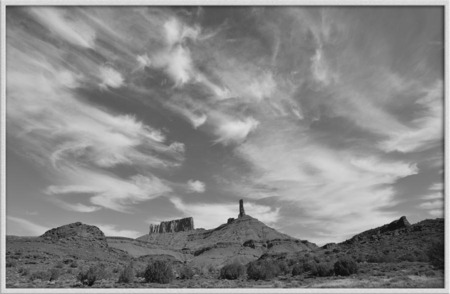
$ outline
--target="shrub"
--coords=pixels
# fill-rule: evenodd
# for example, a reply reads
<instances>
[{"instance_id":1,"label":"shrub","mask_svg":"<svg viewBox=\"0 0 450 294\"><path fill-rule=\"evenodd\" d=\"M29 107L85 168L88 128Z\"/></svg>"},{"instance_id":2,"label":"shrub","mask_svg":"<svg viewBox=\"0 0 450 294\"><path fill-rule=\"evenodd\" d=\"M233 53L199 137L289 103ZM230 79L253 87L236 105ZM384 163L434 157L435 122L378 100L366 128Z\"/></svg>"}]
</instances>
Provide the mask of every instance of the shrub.
<instances>
[{"instance_id":1,"label":"shrub","mask_svg":"<svg viewBox=\"0 0 450 294\"><path fill-rule=\"evenodd\" d=\"M179 275L180 279L192 279L192 278L194 275L194 271L188 266L183 266L180 270Z\"/></svg>"},{"instance_id":2,"label":"shrub","mask_svg":"<svg viewBox=\"0 0 450 294\"><path fill-rule=\"evenodd\" d=\"M439 269L443 269L445 261L444 256L445 247L444 246L444 242L440 241L434 241L428 250L427 253L428 258L431 264L435 267Z\"/></svg>"},{"instance_id":3,"label":"shrub","mask_svg":"<svg viewBox=\"0 0 450 294\"><path fill-rule=\"evenodd\" d=\"M83 284L88 286L92 286L97 280L105 279L107 276L106 267L102 264L97 264L99 265L90 266L88 270L86 271L82 271L78 274L77 279Z\"/></svg>"},{"instance_id":4,"label":"shrub","mask_svg":"<svg viewBox=\"0 0 450 294\"><path fill-rule=\"evenodd\" d=\"M64 263L62 261L58 261L55 266L57 268L63 268L64 267Z\"/></svg>"},{"instance_id":5,"label":"shrub","mask_svg":"<svg viewBox=\"0 0 450 294\"><path fill-rule=\"evenodd\" d=\"M289 273L290 272L288 264L284 261L279 261L278 260L277 265L280 271L280 273L284 274L284 275Z\"/></svg>"},{"instance_id":6,"label":"shrub","mask_svg":"<svg viewBox=\"0 0 450 294\"><path fill-rule=\"evenodd\" d=\"M293 276L297 276L303 274L305 272L304 269L303 265L301 264L295 264L293 268L291 273L292 273Z\"/></svg>"},{"instance_id":7,"label":"shrub","mask_svg":"<svg viewBox=\"0 0 450 294\"><path fill-rule=\"evenodd\" d=\"M334 263L334 271L336 275L345 276L349 276L349 275L357 273L357 264L354 260L350 259L341 259Z\"/></svg>"},{"instance_id":8,"label":"shrub","mask_svg":"<svg viewBox=\"0 0 450 294\"><path fill-rule=\"evenodd\" d=\"M317 264L315 261L311 260L303 260L302 263L295 265L292 270L292 275L297 276L295 275L300 275L307 272L316 272L317 270Z\"/></svg>"},{"instance_id":9,"label":"shrub","mask_svg":"<svg viewBox=\"0 0 450 294\"><path fill-rule=\"evenodd\" d=\"M280 271L280 270L277 264L267 260L262 260L260 261L256 261L252 262L247 265L247 274L249 279L258 280L269 280L279 275Z\"/></svg>"},{"instance_id":10,"label":"shrub","mask_svg":"<svg viewBox=\"0 0 450 294\"><path fill-rule=\"evenodd\" d=\"M71 268L77 268L78 266L78 265L77 261L73 261L70 265Z\"/></svg>"},{"instance_id":11,"label":"shrub","mask_svg":"<svg viewBox=\"0 0 450 294\"><path fill-rule=\"evenodd\" d=\"M63 263L67 265L68 264L72 263L73 261L73 259L69 258L68 259L64 259L63 262Z\"/></svg>"},{"instance_id":12,"label":"shrub","mask_svg":"<svg viewBox=\"0 0 450 294\"><path fill-rule=\"evenodd\" d=\"M121 272L119 276L118 283L132 283L134 279L135 275L135 272L133 268L133 266L130 262L130 264L124 268Z\"/></svg>"},{"instance_id":13,"label":"shrub","mask_svg":"<svg viewBox=\"0 0 450 294\"><path fill-rule=\"evenodd\" d=\"M149 263L145 271L144 276L146 282L152 282L157 283L166 284L170 283L173 279L174 277L171 265L167 262L157 260L151 263Z\"/></svg>"},{"instance_id":14,"label":"shrub","mask_svg":"<svg viewBox=\"0 0 450 294\"><path fill-rule=\"evenodd\" d=\"M33 272L30 277L30 280L34 281L35 280L39 279L43 281L47 281L50 280L51 275L50 271L36 271L38 272Z\"/></svg>"},{"instance_id":15,"label":"shrub","mask_svg":"<svg viewBox=\"0 0 450 294\"><path fill-rule=\"evenodd\" d=\"M6 263L6 267L16 267L17 263L16 261L12 260L8 260Z\"/></svg>"},{"instance_id":16,"label":"shrub","mask_svg":"<svg viewBox=\"0 0 450 294\"><path fill-rule=\"evenodd\" d=\"M220 276L218 276L222 279L234 280L244 276L246 271L245 266L239 263L233 263L231 264L225 265L220 271Z\"/></svg>"},{"instance_id":17,"label":"shrub","mask_svg":"<svg viewBox=\"0 0 450 294\"><path fill-rule=\"evenodd\" d=\"M403 255L398 258L399 261L404 261L413 262L417 261L417 259L415 255L411 252L409 252Z\"/></svg>"},{"instance_id":18,"label":"shrub","mask_svg":"<svg viewBox=\"0 0 450 294\"><path fill-rule=\"evenodd\" d=\"M18 273L22 275L20 276L28 276L30 272L29 269L29 268L22 267L18 269Z\"/></svg>"},{"instance_id":19,"label":"shrub","mask_svg":"<svg viewBox=\"0 0 450 294\"><path fill-rule=\"evenodd\" d=\"M322 264L317 264L316 268L311 271L311 274L314 276L322 277L331 276L334 274L334 269L332 265L328 263L320 263Z\"/></svg>"},{"instance_id":20,"label":"shrub","mask_svg":"<svg viewBox=\"0 0 450 294\"><path fill-rule=\"evenodd\" d=\"M59 269L57 268L53 268L51 269L50 270L49 281L54 281L58 280L59 277L61 273Z\"/></svg>"}]
</instances>

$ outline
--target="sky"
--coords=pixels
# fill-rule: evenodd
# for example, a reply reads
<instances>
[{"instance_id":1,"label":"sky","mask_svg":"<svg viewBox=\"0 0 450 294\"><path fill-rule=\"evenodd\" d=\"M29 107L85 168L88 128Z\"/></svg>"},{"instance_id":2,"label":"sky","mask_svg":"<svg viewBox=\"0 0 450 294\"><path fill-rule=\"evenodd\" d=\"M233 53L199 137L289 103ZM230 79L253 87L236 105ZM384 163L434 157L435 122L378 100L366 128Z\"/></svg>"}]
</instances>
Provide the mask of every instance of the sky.
<instances>
[{"instance_id":1,"label":"sky","mask_svg":"<svg viewBox=\"0 0 450 294\"><path fill-rule=\"evenodd\" d=\"M192 216L196 228L212 229L238 215L238 200L244 199L246 213L283 233L319 244L343 241L358 233L406 216L411 223L444 216L443 194L444 144L443 134L444 10L439 7L68 7L24 7L6 8L6 207L7 235L36 236L51 228L78 221L97 226L108 236L138 237L148 233L149 224Z\"/></svg>"}]
</instances>

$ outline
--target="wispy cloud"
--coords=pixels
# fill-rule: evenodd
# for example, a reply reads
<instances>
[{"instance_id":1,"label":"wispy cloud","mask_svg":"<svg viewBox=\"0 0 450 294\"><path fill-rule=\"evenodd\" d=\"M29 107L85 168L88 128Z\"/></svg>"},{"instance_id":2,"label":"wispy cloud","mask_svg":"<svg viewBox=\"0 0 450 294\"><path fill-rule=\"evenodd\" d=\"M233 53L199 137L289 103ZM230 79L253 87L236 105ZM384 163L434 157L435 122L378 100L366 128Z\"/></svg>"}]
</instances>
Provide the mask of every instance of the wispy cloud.
<instances>
[{"instance_id":1,"label":"wispy cloud","mask_svg":"<svg viewBox=\"0 0 450 294\"><path fill-rule=\"evenodd\" d=\"M429 190L443 191L444 189L444 184L442 183L436 183L432 184L429 188Z\"/></svg>"},{"instance_id":2,"label":"wispy cloud","mask_svg":"<svg viewBox=\"0 0 450 294\"><path fill-rule=\"evenodd\" d=\"M97 223L96 223L92 225L94 225L98 227L105 235L106 236L115 236L132 238L136 238L141 236L145 234L142 233L134 230L118 229L116 225L105 224Z\"/></svg>"},{"instance_id":3,"label":"wispy cloud","mask_svg":"<svg viewBox=\"0 0 450 294\"><path fill-rule=\"evenodd\" d=\"M206 188L206 187L205 183L197 180L189 180L187 183L188 187L188 191L192 193L193 192L200 193L204 193Z\"/></svg>"},{"instance_id":4,"label":"wispy cloud","mask_svg":"<svg viewBox=\"0 0 450 294\"><path fill-rule=\"evenodd\" d=\"M224 120L216 126L218 128L214 131L218 138L215 142L226 145L234 143L242 143L246 139L250 132L254 131L257 127L259 123L258 121L251 117L249 117L242 120Z\"/></svg>"},{"instance_id":5,"label":"wispy cloud","mask_svg":"<svg viewBox=\"0 0 450 294\"><path fill-rule=\"evenodd\" d=\"M438 81L430 89L426 89L421 98L416 101L416 104L425 109L424 113L420 116L412 121L413 127L397 132L389 134L391 138L381 144L382 148L388 151L395 151L405 152L420 151L438 145L443 139L443 83Z\"/></svg>"},{"instance_id":6,"label":"wispy cloud","mask_svg":"<svg viewBox=\"0 0 450 294\"><path fill-rule=\"evenodd\" d=\"M103 88L109 87L114 88L118 88L122 86L124 82L124 79L120 73L114 69L110 67L102 66L99 71L100 71L100 78L102 82L99 86Z\"/></svg>"},{"instance_id":7,"label":"wispy cloud","mask_svg":"<svg viewBox=\"0 0 450 294\"><path fill-rule=\"evenodd\" d=\"M57 205L64 209L71 211L83 213L89 213L97 211L101 209L101 207L97 206L88 206L81 203L76 203L74 204L66 202L60 199L52 199L52 202Z\"/></svg>"},{"instance_id":8,"label":"wispy cloud","mask_svg":"<svg viewBox=\"0 0 450 294\"><path fill-rule=\"evenodd\" d=\"M95 44L96 33L91 28L81 21L74 21L69 18L64 8L54 8L41 7L37 8L30 9L31 14L41 22L48 29L59 37L67 41L72 44L82 47L89 48L93 48Z\"/></svg>"}]
</instances>

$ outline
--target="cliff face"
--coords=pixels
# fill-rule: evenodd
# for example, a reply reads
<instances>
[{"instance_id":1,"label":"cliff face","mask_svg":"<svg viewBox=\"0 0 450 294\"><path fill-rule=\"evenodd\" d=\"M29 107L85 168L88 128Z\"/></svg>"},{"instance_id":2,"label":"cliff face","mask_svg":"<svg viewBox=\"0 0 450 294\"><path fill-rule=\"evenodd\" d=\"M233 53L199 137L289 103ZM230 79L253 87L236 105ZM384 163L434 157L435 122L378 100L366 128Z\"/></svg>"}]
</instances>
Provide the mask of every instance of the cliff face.
<instances>
[{"instance_id":1,"label":"cliff face","mask_svg":"<svg viewBox=\"0 0 450 294\"><path fill-rule=\"evenodd\" d=\"M185 231L189 231L194 229L194 224L192 216L191 217L181 219L162 222L158 225L151 224L149 230L149 234L160 233L169 233Z\"/></svg>"}]
</instances>

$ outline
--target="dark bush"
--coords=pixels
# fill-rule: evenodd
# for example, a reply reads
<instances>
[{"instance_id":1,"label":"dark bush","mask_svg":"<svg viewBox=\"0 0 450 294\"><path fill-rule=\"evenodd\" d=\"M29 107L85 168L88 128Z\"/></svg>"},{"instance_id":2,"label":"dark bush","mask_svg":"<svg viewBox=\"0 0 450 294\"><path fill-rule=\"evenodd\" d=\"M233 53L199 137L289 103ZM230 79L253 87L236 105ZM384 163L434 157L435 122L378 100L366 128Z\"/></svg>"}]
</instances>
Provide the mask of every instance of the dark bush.
<instances>
[{"instance_id":1,"label":"dark bush","mask_svg":"<svg viewBox=\"0 0 450 294\"><path fill-rule=\"evenodd\" d=\"M341 259L334 263L334 272L336 275L345 276L349 276L349 275L357 273L357 264L354 260L350 259Z\"/></svg>"},{"instance_id":2,"label":"dark bush","mask_svg":"<svg viewBox=\"0 0 450 294\"><path fill-rule=\"evenodd\" d=\"M63 263L67 265L67 264L71 264L73 261L73 259L69 258L70 259L65 259L64 258Z\"/></svg>"},{"instance_id":3,"label":"dark bush","mask_svg":"<svg viewBox=\"0 0 450 294\"><path fill-rule=\"evenodd\" d=\"M222 279L234 280L244 276L246 271L246 267L239 263L233 263L231 264L225 265L220 271L220 276L218 276Z\"/></svg>"},{"instance_id":4,"label":"dark bush","mask_svg":"<svg viewBox=\"0 0 450 294\"><path fill-rule=\"evenodd\" d=\"M50 272L49 281L54 281L58 280L59 277L61 273L59 269L57 268L54 268L50 269Z\"/></svg>"},{"instance_id":5,"label":"dark bush","mask_svg":"<svg viewBox=\"0 0 450 294\"><path fill-rule=\"evenodd\" d=\"M265 260L257 260L259 261L254 261L248 264L247 267L247 273L248 279L259 280L269 280L279 275L280 271L280 270L277 264L271 261Z\"/></svg>"},{"instance_id":6,"label":"dark bush","mask_svg":"<svg viewBox=\"0 0 450 294\"><path fill-rule=\"evenodd\" d=\"M391 252L387 253L378 253L380 252L367 256L367 258L366 259L368 263L393 263L398 261L394 253Z\"/></svg>"},{"instance_id":7,"label":"dark bush","mask_svg":"<svg viewBox=\"0 0 450 294\"><path fill-rule=\"evenodd\" d=\"M133 270L133 265L131 262L130 264L125 267L124 267L119 276L118 283L131 283L134 281L135 273L134 268Z\"/></svg>"},{"instance_id":8,"label":"dark bush","mask_svg":"<svg viewBox=\"0 0 450 294\"><path fill-rule=\"evenodd\" d=\"M290 270L288 264L284 261L279 261L278 260L277 265L280 271L280 273L285 275L286 274L290 273Z\"/></svg>"},{"instance_id":9,"label":"dark bush","mask_svg":"<svg viewBox=\"0 0 450 294\"><path fill-rule=\"evenodd\" d=\"M417 257L411 252L409 252L403 255L398 258L399 261L404 261L413 262L417 261Z\"/></svg>"},{"instance_id":10,"label":"dark bush","mask_svg":"<svg viewBox=\"0 0 450 294\"><path fill-rule=\"evenodd\" d=\"M78 265L77 261L73 261L70 265L71 268L77 268L78 266Z\"/></svg>"},{"instance_id":11,"label":"dark bush","mask_svg":"<svg viewBox=\"0 0 450 294\"><path fill-rule=\"evenodd\" d=\"M30 277L30 280L34 281L35 280L39 279L43 281L49 281L51 276L51 275L50 271L36 271L38 272L33 272Z\"/></svg>"},{"instance_id":12,"label":"dark bush","mask_svg":"<svg viewBox=\"0 0 450 294\"><path fill-rule=\"evenodd\" d=\"M292 271L292 275L300 275L307 272L316 272L317 268L317 264L315 261L311 260L301 260L299 264L295 265Z\"/></svg>"},{"instance_id":13,"label":"dark bush","mask_svg":"<svg viewBox=\"0 0 450 294\"><path fill-rule=\"evenodd\" d=\"M192 279L192 278L194 275L194 271L188 266L183 266L180 270L179 274L179 278L182 279Z\"/></svg>"},{"instance_id":14,"label":"dark bush","mask_svg":"<svg viewBox=\"0 0 450 294\"><path fill-rule=\"evenodd\" d=\"M292 270L292 274L293 276L297 276L303 274L305 272L304 269L304 268L302 264L298 264L294 265L294 266Z\"/></svg>"},{"instance_id":15,"label":"dark bush","mask_svg":"<svg viewBox=\"0 0 450 294\"><path fill-rule=\"evenodd\" d=\"M434 241L428 250L427 253L428 258L431 264L435 267L439 269L444 269L444 265L445 261L444 254L445 249L443 241Z\"/></svg>"},{"instance_id":16,"label":"dark bush","mask_svg":"<svg viewBox=\"0 0 450 294\"><path fill-rule=\"evenodd\" d=\"M97 264L99 265L90 266L88 270L86 271L82 271L78 274L77 279L83 284L88 286L92 286L97 280L105 279L107 277L107 273L105 265L101 264Z\"/></svg>"},{"instance_id":17,"label":"dark bush","mask_svg":"<svg viewBox=\"0 0 450 294\"><path fill-rule=\"evenodd\" d=\"M30 272L29 269L29 268L22 267L18 269L18 273L22 275L20 276L28 276Z\"/></svg>"},{"instance_id":18,"label":"dark bush","mask_svg":"<svg viewBox=\"0 0 450 294\"><path fill-rule=\"evenodd\" d=\"M148 264L144 274L144 277L147 283L148 282L166 284L170 283L172 281L174 277L172 269L170 263L158 260Z\"/></svg>"},{"instance_id":19,"label":"dark bush","mask_svg":"<svg viewBox=\"0 0 450 294\"><path fill-rule=\"evenodd\" d=\"M317 264L316 268L312 270L311 271L311 275L321 277L331 276L334 275L334 270L333 266L329 263L319 263L321 264Z\"/></svg>"},{"instance_id":20,"label":"dark bush","mask_svg":"<svg viewBox=\"0 0 450 294\"><path fill-rule=\"evenodd\" d=\"M16 267L17 263L17 262L13 260L9 260L7 261L6 262L6 267Z\"/></svg>"}]
</instances>

